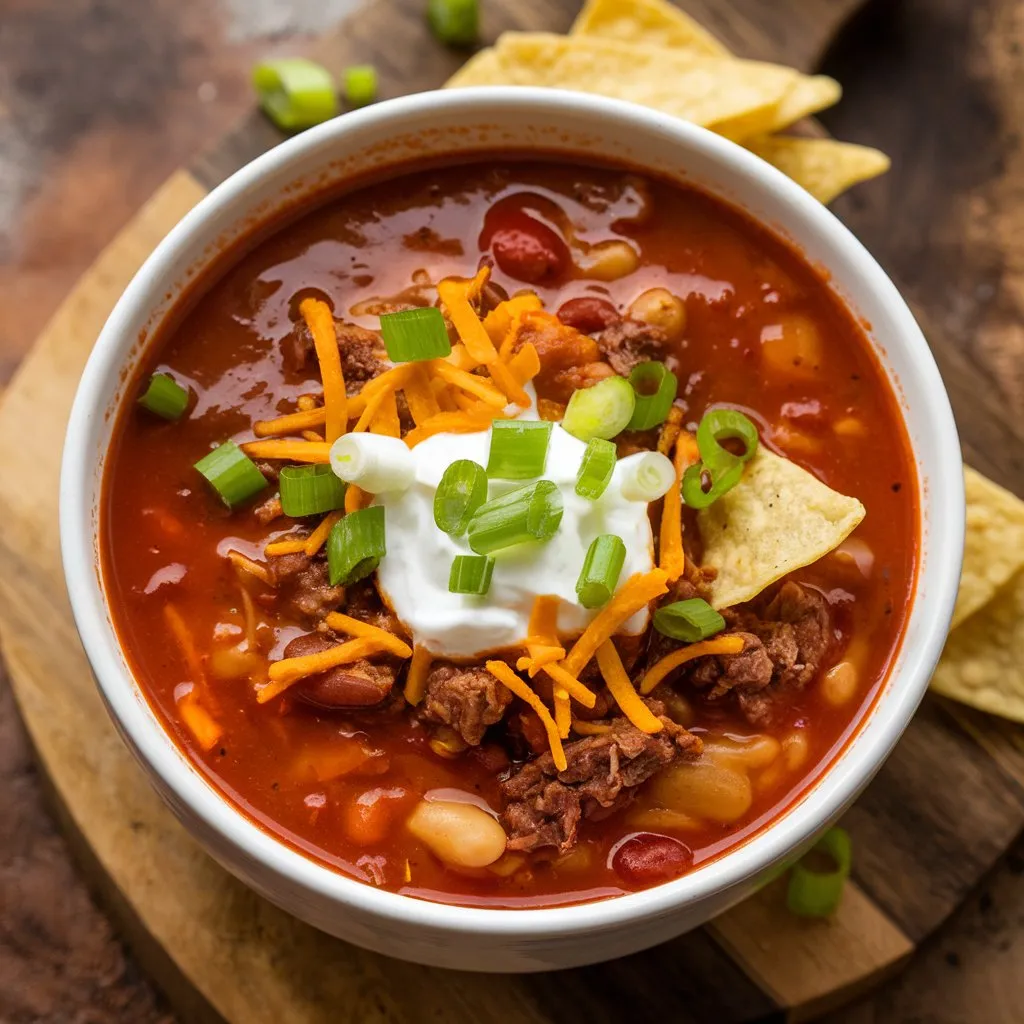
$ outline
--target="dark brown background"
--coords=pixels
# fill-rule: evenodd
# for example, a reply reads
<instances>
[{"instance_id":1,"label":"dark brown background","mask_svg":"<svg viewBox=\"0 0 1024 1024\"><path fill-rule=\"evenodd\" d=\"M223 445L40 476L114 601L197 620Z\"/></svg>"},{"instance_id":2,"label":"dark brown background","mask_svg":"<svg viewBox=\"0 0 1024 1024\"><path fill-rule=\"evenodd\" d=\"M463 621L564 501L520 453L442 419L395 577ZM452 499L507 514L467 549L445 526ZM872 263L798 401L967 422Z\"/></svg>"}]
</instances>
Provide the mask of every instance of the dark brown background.
<instances>
[{"instance_id":1,"label":"dark brown background","mask_svg":"<svg viewBox=\"0 0 1024 1024\"><path fill-rule=\"evenodd\" d=\"M31 341L81 272L168 173L218 137L249 106L248 69L257 54L301 48L354 5L347 0L0 0L0 379L6 384ZM973 431L969 460L1007 484L1023 469L1024 450L1013 442L1024 414L1024 293L1024 162L1018 133L1024 125L1024 9L1013 0L873 0L837 43L824 66L846 86L846 99L823 120L835 135L880 146L894 156L894 172L837 205L926 315L926 324L956 341L941 365L959 417L968 416L980 393L991 396L983 432ZM168 1009L134 967L85 890L49 815L9 690L0 679L0 1021L140 1022L171 1020ZM1024 1019L1020 979L1024 974L1024 841L1019 844L949 925L927 945L904 975L872 999L833 1018L831 1024L1017 1024Z\"/></svg>"}]
</instances>

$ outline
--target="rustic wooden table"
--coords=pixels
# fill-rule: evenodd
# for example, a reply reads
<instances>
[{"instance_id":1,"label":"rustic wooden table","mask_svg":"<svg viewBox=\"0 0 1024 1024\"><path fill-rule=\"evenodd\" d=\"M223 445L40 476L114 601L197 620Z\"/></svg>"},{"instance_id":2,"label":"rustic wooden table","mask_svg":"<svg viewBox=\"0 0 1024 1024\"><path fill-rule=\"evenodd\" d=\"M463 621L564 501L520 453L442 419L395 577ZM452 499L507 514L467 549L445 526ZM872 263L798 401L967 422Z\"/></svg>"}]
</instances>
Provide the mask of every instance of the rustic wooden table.
<instances>
[{"instance_id":1,"label":"rustic wooden table","mask_svg":"<svg viewBox=\"0 0 1024 1024\"><path fill-rule=\"evenodd\" d=\"M258 54L297 48L347 12L355 0L139 0L122 6L106 0L0 0L0 380L6 382L51 312L100 249L171 170L218 136L249 106L248 67ZM856 219L859 234L935 324L969 350L984 338L980 367L989 374L990 393L1012 413L1024 410L1020 277L1024 269L1024 143L1018 135L1024 101L1024 15L1012 0L874 0L831 53L825 69L845 82L846 100L825 122L839 136L880 146L894 155L894 173L841 203L838 211ZM0 678L0 916L0 1021L154 1022L172 1019L159 996L134 967L101 911L93 905L46 810L45 799L6 683ZM1018 1002L1024 955L1024 845L1023 841L901 977L866 1002L830 1019L833 1024L1020 1022L1024 1016ZM1019 468L1018 459L972 451L971 460L982 469ZM943 366L957 405L957 367Z\"/></svg>"}]
</instances>

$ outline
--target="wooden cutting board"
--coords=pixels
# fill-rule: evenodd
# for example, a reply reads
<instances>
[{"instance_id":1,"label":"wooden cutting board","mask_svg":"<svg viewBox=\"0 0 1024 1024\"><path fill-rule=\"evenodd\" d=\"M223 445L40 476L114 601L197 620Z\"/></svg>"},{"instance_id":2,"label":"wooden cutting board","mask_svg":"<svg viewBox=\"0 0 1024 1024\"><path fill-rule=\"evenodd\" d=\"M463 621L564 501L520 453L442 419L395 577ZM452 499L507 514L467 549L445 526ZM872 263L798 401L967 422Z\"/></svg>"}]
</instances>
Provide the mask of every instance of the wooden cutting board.
<instances>
[{"instance_id":1,"label":"wooden cutting board","mask_svg":"<svg viewBox=\"0 0 1024 1024\"><path fill-rule=\"evenodd\" d=\"M736 1024L779 1015L801 1020L852 997L893 970L946 918L1024 825L1024 737L1019 729L930 698L881 774L846 819L857 847L854 881L834 922L804 922L785 913L778 884L698 931L651 951L598 967L524 977L468 975L423 968L363 952L312 930L270 906L211 863L162 806L116 736L96 693L70 617L58 560L56 504L59 450L74 388L94 338L127 281L166 231L217 182L280 138L256 112L194 166L173 175L98 259L53 318L24 363L0 406L0 429L8 439L0 475L0 634L19 704L69 834L145 966L161 982L186 1021L223 1018L235 1024L342 1021L541 1024L575 1017ZM438 86L464 59L435 45L424 29L421 0L376 0L321 44L318 57L334 69L371 60L380 69L384 97ZM686 7L739 53L811 69L859 0L690 0ZM491 0L484 3L486 39L506 28L567 29L578 4L568 0ZM981 441L995 428L981 416L969 424ZM971 362L961 353L939 352L947 366ZM961 374L955 391L982 377Z\"/></svg>"}]
</instances>

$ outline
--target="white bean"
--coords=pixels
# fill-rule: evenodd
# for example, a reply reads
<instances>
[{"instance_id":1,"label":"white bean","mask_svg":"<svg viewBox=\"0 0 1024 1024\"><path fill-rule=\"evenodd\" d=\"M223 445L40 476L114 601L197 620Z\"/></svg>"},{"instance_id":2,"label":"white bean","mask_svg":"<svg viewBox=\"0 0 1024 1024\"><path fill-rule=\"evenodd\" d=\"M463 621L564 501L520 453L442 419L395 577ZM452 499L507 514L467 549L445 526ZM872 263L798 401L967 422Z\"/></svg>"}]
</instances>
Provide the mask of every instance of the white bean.
<instances>
[{"instance_id":1,"label":"white bean","mask_svg":"<svg viewBox=\"0 0 1024 1024\"><path fill-rule=\"evenodd\" d=\"M407 821L408 829L443 861L456 867L473 868L485 867L497 861L505 851L507 840L505 832L496 820L474 804L445 801L420 801Z\"/></svg>"},{"instance_id":2,"label":"white bean","mask_svg":"<svg viewBox=\"0 0 1024 1024\"><path fill-rule=\"evenodd\" d=\"M752 789L746 774L716 764L708 759L691 763L683 763L670 767L655 777L651 784L650 794L655 802L668 809L713 822L728 823L735 821L749 810L752 800Z\"/></svg>"},{"instance_id":3,"label":"white bean","mask_svg":"<svg viewBox=\"0 0 1024 1024\"><path fill-rule=\"evenodd\" d=\"M630 317L663 330L670 340L677 340L682 336L686 323L686 311L682 300L664 288L658 287L646 290L634 299L628 310Z\"/></svg>"},{"instance_id":4,"label":"white bean","mask_svg":"<svg viewBox=\"0 0 1024 1024\"><path fill-rule=\"evenodd\" d=\"M603 281L613 281L634 272L639 264L639 257L635 249L626 242L618 240L609 240L590 247L585 254L578 255L576 261L581 270L590 278Z\"/></svg>"},{"instance_id":5,"label":"white bean","mask_svg":"<svg viewBox=\"0 0 1024 1024\"><path fill-rule=\"evenodd\" d=\"M822 678L820 684L821 693L827 702L833 706L838 707L846 704L854 698L858 687L859 679L857 668L852 662L844 660L838 663L827 671Z\"/></svg>"},{"instance_id":6,"label":"white bean","mask_svg":"<svg viewBox=\"0 0 1024 1024\"><path fill-rule=\"evenodd\" d=\"M781 751L781 744L769 735L758 734L745 737L718 736L705 738L704 749L705 757L717 764L742 771L758 770L766 767L776 760Z\"/></svg>"},{"instance_id":7,"label":"white bean","mask_svg":"<svg viewBox=\"0 0 1024 1024\"><path fill-rule=\"evenodd\" d=\"M806 760L809 753L809 740L806 730L800 729L787 734L782 741L782 746L786 767L791 771L795 771L802 767Z\"/></svg>"}]
</instances>

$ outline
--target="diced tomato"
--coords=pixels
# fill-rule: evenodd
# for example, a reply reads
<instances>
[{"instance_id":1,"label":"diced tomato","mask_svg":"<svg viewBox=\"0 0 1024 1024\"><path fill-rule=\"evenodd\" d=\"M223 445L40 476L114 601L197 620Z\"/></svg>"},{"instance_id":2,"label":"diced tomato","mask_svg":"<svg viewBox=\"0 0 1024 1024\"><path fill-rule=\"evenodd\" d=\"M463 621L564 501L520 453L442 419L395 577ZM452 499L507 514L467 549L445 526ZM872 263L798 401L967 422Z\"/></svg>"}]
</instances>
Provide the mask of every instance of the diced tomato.
<instances>
[{"instance_id":1,"label":"diced tomato","mask_svg":"<svg viewBox=\"0 0 1024 1024\"><path fill-rule=\"evenodd\" d=\"M668 881L684 874L693 866L693 852L680 841L670 837L653 833L635 833L619 844L612 858L612 868L626 883L638 886L647 886Z\"/></svg>"},{"instance_id":2,"label":"diced tomato","mask_svg":"<svg viewBox=\"0 0 1024 1024\"><path fill-rule=\"evenodd\" d=\"M596 296L581 296L567 301L557 310L557 317L564 324L586 334L595 333L619 321L621 317L618 311L610 301Z\"/></svg>"}]
</instances>

